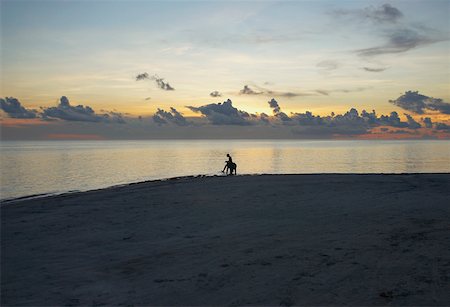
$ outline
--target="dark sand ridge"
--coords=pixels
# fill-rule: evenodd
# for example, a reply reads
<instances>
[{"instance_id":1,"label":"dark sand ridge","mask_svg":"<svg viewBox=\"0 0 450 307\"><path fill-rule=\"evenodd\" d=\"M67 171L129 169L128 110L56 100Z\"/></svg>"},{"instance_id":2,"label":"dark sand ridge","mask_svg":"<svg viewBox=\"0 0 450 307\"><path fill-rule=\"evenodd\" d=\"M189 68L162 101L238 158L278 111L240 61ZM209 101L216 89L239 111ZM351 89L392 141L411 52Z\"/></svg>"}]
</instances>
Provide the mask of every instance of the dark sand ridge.
<instances>
[{"instance_id":1,"label":"dark sand ridge","mask_svg":"<svg viewBox=\"0 0 450 307\"><path fill-rule=\"evenodd\" d=\"M1 305L294 305L450 305L450 174L413 174L409 175L276 175L190 178L137 184L100 190L27 200L3 205L1 209Z\"/></svg>"}]
</instances>

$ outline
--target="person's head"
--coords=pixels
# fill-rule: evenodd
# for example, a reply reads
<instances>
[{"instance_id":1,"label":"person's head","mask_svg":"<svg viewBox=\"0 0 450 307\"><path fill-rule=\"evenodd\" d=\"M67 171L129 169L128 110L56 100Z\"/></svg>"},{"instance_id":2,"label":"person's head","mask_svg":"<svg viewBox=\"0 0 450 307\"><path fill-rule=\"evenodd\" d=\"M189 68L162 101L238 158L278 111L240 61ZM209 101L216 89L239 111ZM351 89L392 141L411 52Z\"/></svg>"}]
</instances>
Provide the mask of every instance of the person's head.
<instances>
[{"instance_id":1,"label":"person's head","mask_svg":"<svg viewBox=\"0 0 450 307\"><path fill-rule=\"evenodd\" d=\"M230 155L228 154L225 156L230 157Z\"/></svg>"}]
</instances>

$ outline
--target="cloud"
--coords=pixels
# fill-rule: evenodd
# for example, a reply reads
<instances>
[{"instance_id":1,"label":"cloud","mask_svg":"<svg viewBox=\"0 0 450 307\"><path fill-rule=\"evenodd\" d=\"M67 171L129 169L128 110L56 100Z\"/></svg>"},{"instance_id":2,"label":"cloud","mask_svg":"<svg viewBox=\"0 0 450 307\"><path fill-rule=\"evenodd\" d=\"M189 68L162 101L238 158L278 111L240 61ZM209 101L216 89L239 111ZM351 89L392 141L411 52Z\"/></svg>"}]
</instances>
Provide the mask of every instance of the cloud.
<instances>
[{"instance_id":1,"label":"cloud","mask_svg":"<svg viewBox=\"0 0 450 307\"><path fill-rule=\"evenodd\" d=\"M339 67L339 63L337 61L333 60L325 60L316 64L316 66L325 70L329 70L328 71L337 69Z\"/></svg>"},{"instance_id":2,"label":"cloud","mask_svg":"<svg viewBox=\"0 0 450 307\"><path fill-rule=\"evenodd\" d=\"M378 22L389 22L394 23L398 21L403 15L401 11L394 7L389 4L383 4L380 8L372 10L367 13L368 17Z\"/></svg>"},{"instance_id":3,"label":"cloud","mask_svg":"<svg viewBox=\"0 0 450 307\"><path fill-rule=\"evenodd\" d=\"M260 95L264 93L262 92L257 92L251 89L248 85L244 85L244 88L241 90L239 92L240 95Z\"/></svg>"},{"instance_id":4,"label":"cloud","mask_svg":"<svg viewBox=\"0 0 450 307\"><path fill-rule=\"evenodd\" d=\"M270 108L272 108L274 114L280 113L281 109L277 101L273 98L267 103L269 104Z\"/></svg>"},{"instance_id":5,"label":"cloud","mask_svg":"<svg viewBox=\"0 0 450 307\"><path fill-rule=\"evenodd\" d=\"M271 91L267 93L268 95L280 97L291 98L301 96L310 96L315 94L307 93L303 93L285 92L281 92Z\"/></svg>"},{"instance_id":6,"label":"cloud","mask_svg":"<svg viewBox=\"0 0 450 307\"><path fill-rule=\"evenodd\" d=\"M160 78L156 75L155 74L152 78L156 83L158 87L162 89L167 91L171 91L176 90L168 83L166 81L165 83L163 78Z\"/></svg>"},{"instance_id":7,"label":"cloud","mask_svg":"<svg viewBox=\"0 0 450 307\"><path fill-rule=\"evenodd\" d=\"M377 7L367 7L362 9L338 10L331 12L335 17L350 17L359 21L365 24L368 20L377 25L378 29L384 31L385 42L377 46L353 51L360 56L365 57L372 57L387 54L393 54L406 52L415 48L447 40L449 39L448 33L442 32L423 25L418 23L408 25L404 23L401 24L397 22L403 17L403 13L397 8L389 4L384 4ZM367 71L374 72L379 72L379 70L368 69L362 68Z\"/></svg>"},{"instance_id":8,"label":"cloud","mask_svg":"<svg viewBox=\"0 0 450 307\"><path fill-rule=\"evenodd\" d=\"M432 128L433 124L431 119L430 117L426 117L422 119L423 123L424 123L426 128Z\"/></svg>"},{"instance_id":9,"label":"cloud","mask_svg":"<svg viewBox=\"0 0 450 307\"><path fill-rule=\"evenodd\" d=\"M421 128L421 125L412 118L411 115L405 113L404 115L407 117L408 128L412 129L416 129Z\"/></svg>"},{"instance_id":10,"label":"cloud","mask_svg":"<svg viewBox=\"0 0 450 307\"><path fill-rule=\"evenodd\" d=\"M146 72L139 74L136 77L136 81L145 80L153 80L160 89L168 91L171 91L176 90L167 82L165 82L163 78L161 78L157 75L156 74L150 77L148 73Z\"/></svg>"},{"instance_id":11,"label":"cloud","mask_svg":"<svg viewBox=\"0 0 450 307\"><path fill-rule=\"evenodd\" d=\"M377 116L374 110L370 112L363 110L360 115L355 108L352 108L342 115L328 116L323 117L314 115L308 111L304 113L292 113L291 118L294 122L302 126L322 126L327 130L331 130L336 133L345 134L355 134L368 132L371 128L379 126L387 126L401 128L417 129L421 127L421 125L413 119L410 115L406 114L407 122L402 122L397 112L391 112L390 115L385 115Z\"/></svg>"},{"instance_id":12,"label":"cloud","mask_svg":"<svg viewBox=\"0 0 450 307\"><path fill-rule=\"evenodd\" d=\"M339 10L336 10L332 12L335 16L349 16L354 17L363 21L370 20L375 23L383 24L384 23L395 23L403 17L403 13L398 9L394 7L389 4L384 4L378 7L367 7L362 9L348 10L343 9Z\"/></svg>"},{"instance_id":13,"label":"cloud","mask_svg":"<svg viewBox=\"0 0 450 307\"><path fill-rule=\"evenodd\" d=\"M369 88L370 87L357 87L359 88L348 89L342 88L344 89L334 89L330 90L320 89L315 90L315 92L319 94L328 96L329 95L332 93L345 93L358 92L363 91Z\"/></svg>"},{"instance_id":14,"label":"cloud","mask_svg":"<svg viewBox=\"0 0 450 307\"><path fill-rule=\"evenodd\" d=\"M267 124L268 122L269 124L269 116L267 114L263 113L262 112L259 116L259 118L262 122Z\"/></svg>"},{"instance_id":15,"label":"cloud","mask_svg":"<svg viewBox=\"0 0 450 307\"><path fill-rule=\"evenodd\" d=\"M324 95L328 96L330 92L326 90L322 90L318 89L317 91L316 89L316 92L322 95Z\"/></svg>"},{"instance_id":16,"label":"cloud","mask_svg":"<svg viewBox=\"0 0 450 307\"><path fill-rule=\"evenodd\" d=\"M207 118L210 123L214 125L250 125L251 123L249 119L250 118L250 114L246 112L238 110L238 109L232 106L232 102L229 98L228 100L222 103L204 105L199 107L188 106L186 107L195 112L200 113Z\"/></svg>"},{"instance_id":17,"label":"cloud","mask_svg":"<svg viewBox=\"0 0 450 307\"><path fill-rule=\"evenodd\" d=\"M126 123L125 119L123 118L123 114L118 112L109 111L109 112L101 115L106 118L105 122L110 122L123 124Z\"/></svg>"},{"instance_id":18,"label":"cloud","mask_svg":"<svg viewBox=\"0 0 450 307\"><path fill-rule=\"evenodd\" d=\"M0 109L7 113L9 117L14 118L21 118L25 119L36 118L37 116L37 111L35 110L29 110L22 106L18 99L11 97L5 97L4 99L0 97Z\"/></svg>"},{"instance_id":19,"label":"cloud","mask_svg":"<svg viewBox=\"0 0 450 307\"><path fill-rule=\"evenodd\" d=\"M301 96L307 96L316 95L315 93L305 92L283 92L270 90L256 85L255 86L258 90L259 91L254 90L248 85L244 85L244 88L239 91L239 95L259 95L280 97L291 98Z\"/></svg>"},{"instance_id":20,"label":"cloud","mask_svg":"<svg viewBox=\"0 0 450 307\"><path fill-rule=\"evenodd\" d=\"M362 117L358 113L356 109L352 108L349 111L342 115L330 116L322 117L318 115L316 116L312 114L309 110L304 113L292 113L291 117L294 123L295 123L302 128L302 133L308 133L316 135L332 135L336 134L343 135L351 135L367 133L370 128L370 124Z\"/></svg>"},{"instance_id":21,"label":"cloud","mask_svg":"<svg viewBox=\"0 0 450 307\"><path fill-rule=\"evenodd\" d=\"M268 103L273 112L274 116L281 120L281 121L286 122L290 121L291 119L288 115L283 112L281 112L281 108L278 103L273 97Z\"/></svg>"},{"instance_id":22,"label":"cloud","mask_svg":"<svg viewBox=\"0 0 450 307\"><path fill-rule=\"evenodd\" d=\"M369 72L382 72L386 70L388 68L375 68L363 67L362 69Z\"/></svg>"},{"instance_id":23,"label":"cloud","mask_svg":"<svg viewBox=\"0 0 450 307\"><path fill-rule=\"evenodd\" d=\"M149 79L149 76L147 72L144 73L140 74L139 73L136 77L136 81L145 80L145 79Z\"/></svg>"},{"instance_id":24,"label":"cloud","mask_svg":"<svg viewBox=\"0 0 450 307\"><path fill-rule=\"evenodd\" d=\"M388 41L383 45L369 48L355 50L358 55L367 57L388 54L400 53L408 51L417 47L434 43L439 42L445 40L444 38L436 36L434 37L423 33L421 34L414 30L405 28L403 29L397 29L392 32L387 34Z\"/></svg>"},{"instance_id":25,"label":"cloud","mask_svg":"<svg viewBox=\"0 0 450 307\"><path fill-rule=\"evenodd\" d=\"M406 91L403 95L394 100L389 100L389 102L406 110L411 111L418 114L423 114L428 110L432 111L436 111L440 112L444 114L450 114L450 104L443 101L442 99L430 97L425 95L419 94L418 91Z\"/></svg>"},{"instance_id":26,"label":"cloud","mask_svg":"<svg viewBox=\"0 0 450 307\"><path fill-rule=\"evenodd\" d=\"M375 124L387 126L389 126L401 128L406 128L408 127L408 123L404 122L403 123L399 117L397 112L393 111L394 112L391 112L389 116L383 115L381 115L379 119L375 117Z\"/></svg>"},{"instance_id":27,"label":"cloud","mask_svg":"<svg viewBox=\"0 0 450 307\"><path fill-rule=\"evenodd\" d=\"M352 134L365 133L375 126L388 126L402 128L418 129L422 126L406 113L407 122L402 122L397 112L393 112L389 115L381 115L379 118L373 109L371 113L363 110L360 115L354 107L342 115L335 115L333 111L331 116L322 117L318 115L314 115L309 110L304 113L293 113L289 116L281 111L281 108L279 104L274 98L267 102L273 111L274 117L280 119L283 123L285 125L308 127L322 127L325 131L346 134ZM315 133L319 132L318 128L315 128Z\"/></svg>"},{"instance_id":28,"label":"cloud","mask_svg":"<svg viewBox=\"0 0 450 307\"><path fill-rule=\"evenodd\" d=\"M42 111L41 115L44 120L49 119L60 119L68 121L95 122L106 122L125 123L125 122L121 113L114 112L110 112L102 114L96 114L94 110L90 107L81 105L75 106L71 106L69 100L65 95L60 98L60 102L58 106L54 107L42 108L41 106Z\"/></svg>"},{"instance_id":29,"label":"cloud","mask_svg":"<svg viewBox=\"0 0 450 307\"><path fill-rule=\"evenodd\" d=\"M437 130L441 130L450 131L450 126L444 123L435 123L434 128Z\"/></svg>"},{"instance_id":30,"label":"cloud","mask_svg":"<svg viewBox=\"0 0 450 307\"><path fill-rule=\"evenodd\" d=\"M223 95L221 93L217 91L214 91L210 93L210 96L213 97L220 97Z\"/></svg>"},{"instance_id":31,"label":"cloud","mask_svg":"<svg viewBox=\"0 0 450 307\"><path fill-rule=\"evenodd\" d=\"M161 124L166 124L171 123L180 126L185 126L190 124L181 113L176 110L175 108L171 107L169 112L158 108L157 112L154 114L152 118L156 123Z\"/></svg>"}]
</instances>

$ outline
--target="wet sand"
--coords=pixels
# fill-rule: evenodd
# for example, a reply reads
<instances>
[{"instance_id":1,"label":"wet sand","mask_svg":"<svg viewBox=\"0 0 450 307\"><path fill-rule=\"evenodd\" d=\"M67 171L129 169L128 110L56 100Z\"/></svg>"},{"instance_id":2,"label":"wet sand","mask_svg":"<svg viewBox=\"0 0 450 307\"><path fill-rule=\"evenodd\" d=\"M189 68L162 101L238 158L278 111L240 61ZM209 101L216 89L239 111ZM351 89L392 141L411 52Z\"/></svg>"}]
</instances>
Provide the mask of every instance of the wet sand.
<instances>
[{"instance_id":1,"label":"wet sand","mask_svg":"<svg viewBox=\"0 0 450 307\"><path fill-rule=\"evenodd\" d=\"M165 181L147 182L100 190L3 203L1 209L1 306L29 305L286 305L450 305L450 174L410 174L406 175L273 175L183 178Z\"/></svg>"}]
</instances>

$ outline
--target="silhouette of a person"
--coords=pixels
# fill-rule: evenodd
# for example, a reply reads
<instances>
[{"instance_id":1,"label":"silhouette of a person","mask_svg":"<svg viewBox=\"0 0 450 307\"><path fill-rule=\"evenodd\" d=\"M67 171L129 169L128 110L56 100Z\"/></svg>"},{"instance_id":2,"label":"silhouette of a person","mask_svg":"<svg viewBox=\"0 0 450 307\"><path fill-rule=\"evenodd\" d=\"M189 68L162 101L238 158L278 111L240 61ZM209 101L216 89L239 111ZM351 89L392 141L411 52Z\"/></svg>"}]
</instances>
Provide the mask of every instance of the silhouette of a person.
<instances>
[{"instance_id":1,"label":"silhouette of a person","mask_svg":"<svg viewBox=\"0 0 450 307\"><path fill-rule=\"evenodd\" d=\"M228 173L228 169L229 170L232 163L233 163L232 158L228 153L227 155L228 159L229 160L224 162L226 163L223 170L221 171L224 172L225 172L226 169L226 173Z\"/></svg>"}]
</instances>

